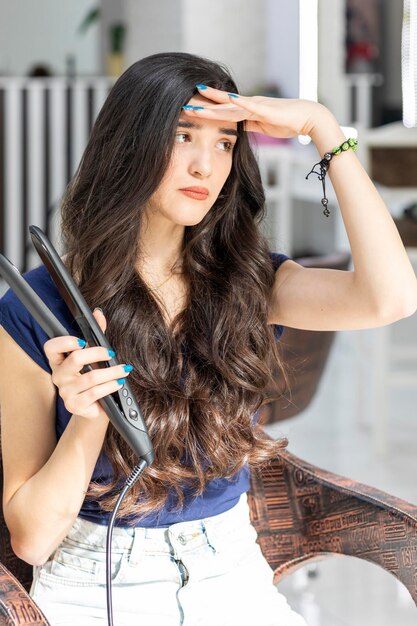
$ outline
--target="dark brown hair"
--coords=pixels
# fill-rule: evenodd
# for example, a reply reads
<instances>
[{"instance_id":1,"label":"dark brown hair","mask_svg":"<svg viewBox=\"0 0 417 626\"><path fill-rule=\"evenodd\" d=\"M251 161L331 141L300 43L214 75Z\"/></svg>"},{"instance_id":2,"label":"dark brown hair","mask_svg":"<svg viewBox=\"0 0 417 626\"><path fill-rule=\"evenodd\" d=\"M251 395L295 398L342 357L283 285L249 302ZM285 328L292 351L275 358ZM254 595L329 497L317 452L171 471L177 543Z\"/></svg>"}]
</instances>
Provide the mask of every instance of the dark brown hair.
<instances>
[{"instance_id":1,"label":"dark brown hair","mask_svg":"<svg viewBox=\"0 0 417 626\"><path fill-rule=\"evenodd\" d=\"M188 286L187 305L168 328L158 302L135 267L140 252L138 238L145 205L158 187L169 164L181 108L196 92L197 82L237 93L237 88L225 66L187 53L160 53L145 58L130 66L114 85L99 114L75 176L68 186L62 204L62 230L65 261L91 309L100 305L107 319L106 335L120 362L133 364L135 368L128 379L143 412L155 450L155 459L125 498L119 514L143 516L165 505L168 490L175 489L178 509L183 505L183 488L186 484L199 496L208 482L218 477L231 477L247 463L252 469L265 463L289 442L286 438L272 442L253 432L253 415L266 400L266 390L273 385L273 371L287 380L272 326L266 323L274 273L268 242L259 227L265 212L265 199L258 166L242 122L237 123L239 135L233 156L232 169L214 205L198 225L185 227L181 267ZM139 460L110 424L104 446L114 471L114 479L109 485L90 484L89 496L98 497L103 510L112 510L116 499L115 489ZM184 372L181 380L181 357L183 349Z\"/></svg>"}]
</instances>

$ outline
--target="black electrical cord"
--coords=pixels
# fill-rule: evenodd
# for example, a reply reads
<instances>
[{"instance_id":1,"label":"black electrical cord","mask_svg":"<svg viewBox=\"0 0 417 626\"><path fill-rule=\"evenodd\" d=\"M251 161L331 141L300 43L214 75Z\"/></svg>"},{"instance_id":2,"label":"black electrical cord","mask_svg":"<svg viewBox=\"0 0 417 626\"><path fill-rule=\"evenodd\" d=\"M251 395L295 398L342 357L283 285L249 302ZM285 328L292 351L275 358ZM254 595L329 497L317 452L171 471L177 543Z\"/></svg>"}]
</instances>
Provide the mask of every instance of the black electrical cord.
<instances>
[{"instance_id":1,"label":"black electrical cord","mask_svg":"<svg viewBox=\"0 0 417 626\"><path fill-rule=\"evenodd\" d=\"M113 626L112 588L111 563L111 545L114 522L121 503L128 490L132 487L139 478L148 464L143 458L138 465L136 465L127 479L123 488L118 498L108 524L106 544L106 588L107 606L108 626Z\"/></svg>"}]
</instances>

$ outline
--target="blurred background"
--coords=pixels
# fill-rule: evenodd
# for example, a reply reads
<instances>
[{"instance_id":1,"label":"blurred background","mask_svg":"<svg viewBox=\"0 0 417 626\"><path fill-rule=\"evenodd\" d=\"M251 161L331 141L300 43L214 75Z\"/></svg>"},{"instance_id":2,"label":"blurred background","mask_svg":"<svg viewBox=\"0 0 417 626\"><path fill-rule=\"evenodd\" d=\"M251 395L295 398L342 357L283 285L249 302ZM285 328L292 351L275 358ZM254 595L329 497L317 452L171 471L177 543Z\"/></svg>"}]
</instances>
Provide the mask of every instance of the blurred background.
<instances>
[{"instance_id":1,"label":"blurred background","mask_svg":"<svg viewBox=\"0 0 417 626\"><path fill-rule=\"evenodd\" d=\"M0 0L0 250L24 273L40 264L30 240L28 225L38 224L60 250L59 207L63 191L77 168L95 119L115 79L133 62L154 52L185 51L206 56L227 65L243 94L299 98L299 3L295 0L210 0L209 4L187 0L57 0ZM417 489L414 478L417 467L417 315L383 328L315 334L306 335L304 366L299 366L292 407L271 403L263 415L266 431L273 436L288 435L291 452L318 466L371 485L417 504ZM341 125L357 128L359 144L357 155L383 197L397 225L413 265L417 267L417 127L404 127L401 51L405 9L401 0L318 0L318 100L332 111ZM330 218L322 216L321 183L315 178L304 179L319 156L313 144L302 145L296 140L274 140L260 136L251 137L260 166L267 199L267 214L263 227L272 249L285 253L307 266L353 269L347 237L330 181L328 187ZM375 566L349 557L330 557L316 565L305 566L278 584L296 610L303 614L310 626L384 626L395 622L407 626L415 623L417 611L408 593L389 574ZM283 348L290 346L291 328L282 337ZM8 287L0 279L0 297Z\"/></svg>"}]
</instances>

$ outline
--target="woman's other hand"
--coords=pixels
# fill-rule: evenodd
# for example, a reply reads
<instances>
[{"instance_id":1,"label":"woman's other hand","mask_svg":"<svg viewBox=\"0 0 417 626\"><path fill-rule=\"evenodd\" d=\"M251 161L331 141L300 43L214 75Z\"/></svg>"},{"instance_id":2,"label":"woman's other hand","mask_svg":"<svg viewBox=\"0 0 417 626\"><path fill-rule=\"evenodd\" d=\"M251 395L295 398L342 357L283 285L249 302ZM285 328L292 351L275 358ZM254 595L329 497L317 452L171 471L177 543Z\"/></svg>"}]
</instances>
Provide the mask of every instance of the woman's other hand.
<instances>
[{"instance_id":1,"label":"woman's other hand","mask_svg":"<svg viewBox=\"0 0 417 626\"><path fill-rule=\"evenodd\" d=\"M70 413L87 418L97 418L108 419L106 413L97 400L120 389L120 380L126 377L130 372L125 370L125 364L108 367L97 366L91 371L80 374L83 366L89 364L93 366L99 362L108 361L112 356L105 347L81 347L78 343L78 338L74 336L63 336L50 339L44 345L44 350L52 370L52 381L57 388L66 408ZM106 331L106 320L104 315L99 309L95 309L93 314L102 331Z\"/></svg>"}]
</instances>

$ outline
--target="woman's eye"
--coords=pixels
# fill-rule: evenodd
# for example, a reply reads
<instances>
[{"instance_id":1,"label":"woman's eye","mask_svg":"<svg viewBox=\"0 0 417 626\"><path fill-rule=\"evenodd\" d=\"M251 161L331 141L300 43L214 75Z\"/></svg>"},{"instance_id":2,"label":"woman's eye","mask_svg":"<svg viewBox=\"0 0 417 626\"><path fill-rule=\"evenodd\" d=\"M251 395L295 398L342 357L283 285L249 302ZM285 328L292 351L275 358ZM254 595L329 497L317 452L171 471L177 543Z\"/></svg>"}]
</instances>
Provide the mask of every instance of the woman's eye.
<instances>
[{"instance_id":1,"label":"woman's eye","mask_svg":"<svg viewBox=\"0 0 417 626\"><path fill-rule=\"evenodd\" d=\"M222 141L218 143L220 143L226 146L225 147L224 150L228 152L230 152L233 148L233 144L229 141Z\"/></svg>"},{"instance_id":2,"label":"woman's eye","mask_svg":"<svg viewBox=\"0 0 417 626\"><path fill-rule=\"evenodd\" d=\"M184 142L179 139L181 138L189 138L189 135L186 133L177 133L175 137L177 142L179 143L183 143Z\"/></svg>"}]
</instances>

